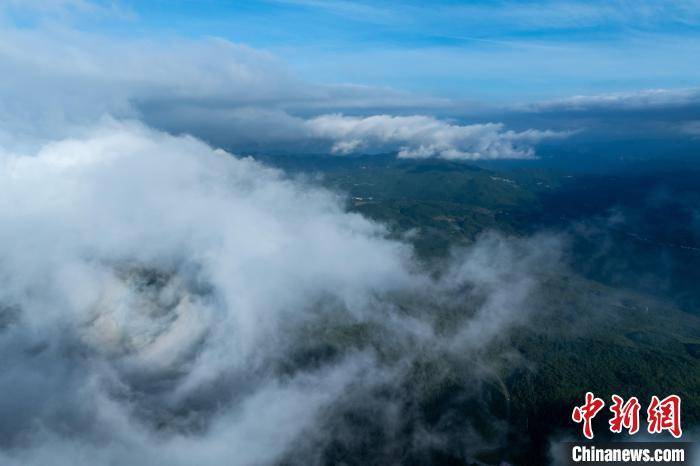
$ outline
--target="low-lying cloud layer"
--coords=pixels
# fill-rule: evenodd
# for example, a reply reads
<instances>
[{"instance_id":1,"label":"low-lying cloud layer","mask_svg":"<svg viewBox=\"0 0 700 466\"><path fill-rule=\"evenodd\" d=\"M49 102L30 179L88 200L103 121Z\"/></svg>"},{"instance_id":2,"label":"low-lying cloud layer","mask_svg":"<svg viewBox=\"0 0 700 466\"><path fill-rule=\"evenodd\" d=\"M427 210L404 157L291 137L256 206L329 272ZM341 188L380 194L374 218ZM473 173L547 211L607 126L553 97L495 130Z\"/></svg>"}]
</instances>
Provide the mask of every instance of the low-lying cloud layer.
<instances>
[{"instance_id":1,"label":"low-lying cloud layer","mask_svg":"<svg viewBox=\"0 0 700 466\"><path fill-rule=\"evenodd\" d=\"M399 116L379 115L368 117L350 117L339 115L325 115L311 119L307 123L312 133L322 139L333 141L332 152L338 154L384 151L389 152L397 151L399 157L412 158L424 158L436 156L446 159L464 159L468 160L489 159L509 159L530 158L534 156L533 144L548 138L566 137L566 133L548 131L528 130L520 132L505 130L502 124L489 123L485 124L459 125L424 116Z\"/></svg>"},{"instance_id":2,"label":"low-lying cloud layer","mask_svg":"<svg viewBox=\"0 0 700 466\"><path fill-rule=\"evenodd\" d=\"M347 211L342 194L329 192L213 146L327 151L337 153L395 151L406 157L485 158L530 157L538 140L561 135L544 131L509 131L499 124L460 125L428 116L389 116L387 109L413 114L412 105L435 109L445 102L359 86L323 86L300 81L270 54L216 39L165 44L136 38L119 41L54 25L37 31L4 25L0 26L0 278L0 393L0 465L132 464L136 465L309 464L337 463L368 451L379 463L397 459L429 465L435 451L467 460L483 449L502 446L507 427L500 408L509 404L499 370L513 363L496 344L514 327L524 323L539 281L557 263L559 247L556 238L510 239L491 234L455 256L439 273L423 269L407 243L389 240L384 226ZM423 406L437 399L445 406L426 414ZM342 116L351 110L367 116Z\"/></svg>"},{"instance_id":3,"label":"low-lying cloud layer","mask_svg":"<svg viewBox=\"0 0 700 466\"><path fill-rule=\"evenodd\" d=\"M538 275L556 262L557 246L541 248L541 239L516 241L490 236L459 256L439 280L419 270L408 245L386 239L383 227L344 210L342 199L327 191L309 187L247 158L237 158L188 136L174 137L134 123L107 121L75 138L53 141L30 153L7 153L0 158L0 276L0 356L5 363L0 379L0 462L4 464L268 464L280 461L303 464L324 463L340 441L350 453L365 431L346 423L345 414L374 406L375 422L388 436L377 448L401 448L418 458L426 448L454 448L467 457L481 446L499 442L498 436L485 439L462 413L442 413L461 419L460 437L424 420L404 404L439 388L415 381L417 366L454 360L430 378L465 379L462 396L481 407L481 422L494 422L481 391L499 389L493 365L480 367L483 351L525 318L530 294L537 287ZM417 430L413 437L398 434L408 426ZM378 398L400 388L388 401Z\"/></svg>"}]
</instances>

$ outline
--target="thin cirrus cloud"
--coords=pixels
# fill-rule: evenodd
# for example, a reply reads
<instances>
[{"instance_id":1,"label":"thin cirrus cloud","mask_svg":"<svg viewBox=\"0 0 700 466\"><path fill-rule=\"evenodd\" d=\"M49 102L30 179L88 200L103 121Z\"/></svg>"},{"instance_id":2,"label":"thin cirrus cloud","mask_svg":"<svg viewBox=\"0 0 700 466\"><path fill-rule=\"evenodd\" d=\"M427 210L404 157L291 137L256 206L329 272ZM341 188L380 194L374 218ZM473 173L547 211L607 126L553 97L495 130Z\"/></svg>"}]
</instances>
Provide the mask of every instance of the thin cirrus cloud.
<instances>
[{"instance_id":1,"label":"thin cirrus cloud","mask_svg":"<svg viewBox=\"0 0 700 466\"><path fill-rule=\"evenodd\" d=\"M645 89L628 92L607 93L590 95L577 95L520 106L520 110L537 111L582 111L599 109L638 110L652 108L669 108L700 104L700 88L692 87L691 88L669 89L660 88L652 89Z\"/></svg>"},{"instance_id":2,"label":"thin cirrus cloud","mask_svg":"<svg viewBox=\"0 0 700 466\"><path fill-rule=\"evenodd\" d=\"M503 102L560 98L568 94L625 91L641 88L686 86L699 78L693 57L697 55L700 9L695 1L668 2L647 0L632 3L620 1L569 2L539 1L535 2L489 1L463 2L439 1L428 4L408 0L397 2L331 1L296 0L253 2L180 2L175 9L167 2L131 2L127 14L133 18L124 22L124 3L81 0L51 0L47 2L3 2L5 10L16 13L31 10L43 12L45 21L55 22L56 11L72 12L72 21L88 30L95 30L95 17L122 38L143 35L143 30L169 37L175 29L190 37L214 36L274 52L285 59L307 81L361 84L378 87L390 87L464 98L483 98ZM318 46L319 37L323 39L323 47Z\"/></svg>"},{"instance_id":3,"label":"thin cirrus cloud","mask_svg":"<svg viewBox=\"0 0 700 466\"><path fill-rule=\"evenodd\" d=\"M700 114L700 87L688 87L677 89L659 88L643 89L635 91L579 95L527 104L511 106L508 110L510 114L503 117L505 121L530 120L538 120L540 125L558 128L561 123L566 127L585 127L584 139L645 137L662 138L669 140L684 140L688 143L695 135L693 130Z\"/></svg>"}]
</instances>

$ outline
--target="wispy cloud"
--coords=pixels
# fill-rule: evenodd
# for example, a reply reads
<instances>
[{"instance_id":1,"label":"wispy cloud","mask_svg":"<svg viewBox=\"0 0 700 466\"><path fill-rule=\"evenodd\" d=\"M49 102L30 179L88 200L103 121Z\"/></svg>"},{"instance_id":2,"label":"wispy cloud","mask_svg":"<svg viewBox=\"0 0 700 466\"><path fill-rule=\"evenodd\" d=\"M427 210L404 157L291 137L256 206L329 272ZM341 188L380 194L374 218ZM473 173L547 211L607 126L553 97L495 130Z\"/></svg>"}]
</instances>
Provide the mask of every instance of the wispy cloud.
<instances>
[{"instance_id":1,"label":"wispy cloud","mask_svg":"<svg viewBox=\"0 0 700 466\"><path fill-rule=\"evenodd\" d=\"M559 99L529 104L519 107L524 110L547 111L561 110L568 111L599 109L625 110L692 105L700 103L700 88L687 88L683 89L647 89L630 92L623 92L588 95L577 95Z\"/></svg>"},{"instance_id":2,"label":"wispy cloud","mask_svg":"<svg viewBox=\"0 0 700 466\"><path fill-rule=\"evenodd\" d=\"M371 23L377 22L388 23L393 22L399 15L398 10L387 5L382 7L381 3L376 2L372 3L366 3L349 0L269 0L270 2L279 4L324 11L333 15Z\"/></svg>"},{"instance_id":3,"label":"wispy cloud","mask_svg":"<svg viewBox=\"0 0 700 466\"><path fill-rule=\"evenodd\" d=\"M338 14L361 12L382 12L378 16L415 23L422 18L428 24L442 22L446 24L452 19L458 19L466 29L476 26L477 31L495 33L500 29L500 34L506 35L523 31L542 31L563 29L618 28L650 29L664 28L671 24L697 25L700 20L700 5L694 0L671 2L659 0L645 0L629 2L623 0L582 2L558 1L519 2L503 0L494 2L459 2L439 1L428 4L408 1L401 3L401 8L396 8L396 3L388 2L342 1L319 2L315 0L278 0L283 3L312 7L325 8ZM375 19L368 16L367 21ZM387 14L393 10L394 15Z\"/></svg>"},{"instance_id":4,"label":"wispy cloud","mask_svg":"<svg viewBox=\"0 0 700 466\"><path fill-rule=\"evenodd\" d=\"M119 2L111 0L102 1L84 0L6 0L0 6L0 15L32 14L38 19L56 23L56 20L67 21L81 17L98 18L107 18L115 20L135 20L138 16L133 9Z\"/></svg>"}]
</instances>

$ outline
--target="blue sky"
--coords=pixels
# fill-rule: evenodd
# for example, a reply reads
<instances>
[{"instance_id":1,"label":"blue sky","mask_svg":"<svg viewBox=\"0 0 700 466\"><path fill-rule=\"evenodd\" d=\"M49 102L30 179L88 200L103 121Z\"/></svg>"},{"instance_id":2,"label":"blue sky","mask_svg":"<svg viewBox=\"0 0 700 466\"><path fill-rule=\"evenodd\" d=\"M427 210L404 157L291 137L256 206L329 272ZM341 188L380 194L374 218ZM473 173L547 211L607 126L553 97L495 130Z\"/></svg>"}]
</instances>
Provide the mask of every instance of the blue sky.
<instances>
[{"instance_id":1,"label":"blue sky","mask_svg":"<svg viewBox=\"0 0 700 466\"><path fill-rule=\"evenodd\" d=\"M579 94L592 94L654 88L694 88L700 77L700 3L692 1L666 2L644 1L576 2L418 1L284 0L277 1L189 0L145 0L104 3L114 13L75 21L82 27L118 35L157 36L218 37L272 52L305 79L319 82L365 84L460 98L497 101L527 101Z\"/></svg>"},{"instance_id":2,"label":"blue sky","mask_svg":"<svg viewBox=\"0 0 700 466\"><path fill-rule=\"evenodd\" d=\"M696 87L700 77L700 3L696 1L516 2L490 1L419 1L285 0L256 1L248 0L127 0L100 3L104 8L103 15L75 15L71 20L81 28L117 35L156 37L219 37L273 53L304 79L328 84L347 83L380 86L447 97L496 102L521 102L564 97L570 95L632 91L642 89ZM81 2L50 0L43 5L55 3L79 12ZM18 7L14 18L21 22L32 19Z\"/></svg>"},{"instance_id":3,"label":"blue sky","mask_svg":"<svg viewBox=\"0 0 700 466\"><path fill-rule=\"evenodd\" d=\"M168 132L193 134L213 144L239 151L374 151L396 150L417 156L468 157L526 157L534 144L545 140L599 139L602 134L620 138L657 136L696 141L700 133L700 0L665 2L651 0L591 2L438 1L272 0L167 0L3 0L0 9L0 121L22 120L17 126L0 133L0 140L18 139L17 134L40 133L42 138L63 136L67 129L106 117L136 119Z\"/></svg>"}]
</instances>

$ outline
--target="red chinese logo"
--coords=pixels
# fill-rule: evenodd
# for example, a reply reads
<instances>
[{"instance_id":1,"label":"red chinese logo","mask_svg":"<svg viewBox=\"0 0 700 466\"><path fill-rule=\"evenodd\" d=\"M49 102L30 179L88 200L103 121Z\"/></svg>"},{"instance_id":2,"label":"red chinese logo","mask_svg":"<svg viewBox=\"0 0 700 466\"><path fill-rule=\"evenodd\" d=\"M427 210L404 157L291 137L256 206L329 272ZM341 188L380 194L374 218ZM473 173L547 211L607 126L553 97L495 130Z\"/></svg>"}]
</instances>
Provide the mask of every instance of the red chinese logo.
<instances>
[{"instance_id":1,"label":"red chinese logo","mask_svg":"<svg viewBox=\"0 0 700 466\"><path fill-rule=\"evenodd\" d=\"M665 430L671 433L675 438L679 438L682 434L680 409L681 401L680 397L676 395L671 395L661 400L656 396L652 396L651 402L647 410L648 428L648 433L660 433Z\"/></svg>"},{"instance_id":2,"label":"red chinese logo","mask_svg":"<svg viewBox=\"0 0 700 466\"><path fill-rule=\"evenodd\" d=\"M583 432L585 437L591 440L594 436L592 428L592 420L596 415L604 406L605 404L603 400L594 396L592 392L586 392L586 402L583 406L575 407L572 413L572 418L574 422L579 423L583 422Z\"/></svg>"},{"instance_id":3,"label":"red chinese logo","mask_svg":"<svg viewBox=\"0 0 700 466\"><path fill-rule=\"evenodd\" d=\"M613 413L613 417L609 422L611 432L616 433L620 433L623 428L627 429L630 436L638 432L639 428L639 413L641 406L636 397L631 397L626 403L619 395L612 395L613 404L609 409Z\"/></svg>"},{"instance_id":4,"label":"red chinese logo","mask_svg":"<svg viewBox=\"0 0 700 466\"><path fill-rule=\"evenodd\" d=\"M647 412L648 432L652 434L661 433L667 431L676 438L680 438L682 434L681 421L681 398L676 395L670 395L661 400L656 396L652 396ZM640 430L639 414L642 407L636 397L631 397L626 401L618 395L612 395L612 404L609 408L613 415L608 423L610 431L614 433L621 433L625 428L630 436L635 434ZM572 414L572 420L577 423L582 423L583 435L589 439L594 439L592 420L605 405L603 400L595 397L593 393L587 391L584 405L574 407Z\"/></svg>"}]
</instances>

